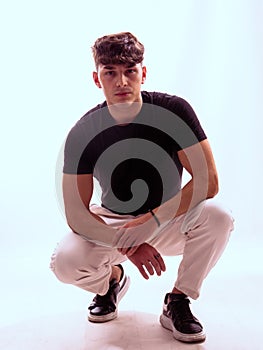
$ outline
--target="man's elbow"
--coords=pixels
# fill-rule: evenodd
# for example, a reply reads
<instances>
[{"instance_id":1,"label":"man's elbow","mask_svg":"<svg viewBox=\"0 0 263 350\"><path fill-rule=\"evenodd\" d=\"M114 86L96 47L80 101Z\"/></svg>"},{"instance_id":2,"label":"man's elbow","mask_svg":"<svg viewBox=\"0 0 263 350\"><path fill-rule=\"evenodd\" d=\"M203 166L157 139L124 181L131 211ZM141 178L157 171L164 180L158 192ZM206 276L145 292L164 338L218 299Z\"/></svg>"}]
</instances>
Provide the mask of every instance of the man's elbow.
<instances>
[{"instance_id":1,"label":"man's elbow","mask_svg":"<svg viewBox=\"0 0 263 350\"><path fill-rule=\"evenodd\" d=\"M214 172L209 174L208 189L207 194L207 198L212 198L216 196L218 194L219 190L219 185L218 176L216 172Z\"/></svg>"},{"instance_id":2,"label":"man's elbow","mask_svg":"<svg viewBox=\"0 0 263 350\"><path fill-rule=\"evenodd\" d=\"M76 212L72 212L71 210L65 210L65 213L67 224L69 227L73 232L78 233L79 231L79 223L80 221Z\"/></svg>"}]
</instances>

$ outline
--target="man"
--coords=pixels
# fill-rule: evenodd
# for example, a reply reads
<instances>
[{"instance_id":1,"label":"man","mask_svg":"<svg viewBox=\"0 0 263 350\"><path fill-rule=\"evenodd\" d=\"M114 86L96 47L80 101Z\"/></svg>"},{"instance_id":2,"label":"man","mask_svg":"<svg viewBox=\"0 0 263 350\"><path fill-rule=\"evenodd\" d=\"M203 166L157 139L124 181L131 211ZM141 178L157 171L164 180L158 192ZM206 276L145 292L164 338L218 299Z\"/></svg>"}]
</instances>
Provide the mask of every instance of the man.
<instances>
[{"instance_id":1,"label":"man","mask_svg":"<svg viewBox=\"0 0 263 350\"><path fill-rule=\"evenodd\" d=\"M160 319L162 326L172 331L175 338L184 342L204 341L205 334L202 326L189 308L190 298L197 299L204 279L220 257L228 241L233 225L231 216L211 200L218 192L218 178L215 164L208 140L193 109L184 99L162 93L141 91L141 86L146 80L146 68L143 64L144 46L129 31L98 38L92 48L96 67L93 77L95 84L103 91L106 101L86 113L71 130L67 138L64 152L63 185L64 204L68 224L72 230L58 246L52 257L51 266L57 277L63 282L72 284L96 294L89 308L88 319L92 322L107 322L117 317L118 303L128 289L130 281L121 264L128 259L134 264L145 279L156 273L160 277L166 268L163 256L182 254L177 280L164 298L163 312ZM90 204L94 188L94 177L98 180L102 191L101 206ZM191 179L181 188L183 169L191 175Z\"/></svg>"}]
</instances>

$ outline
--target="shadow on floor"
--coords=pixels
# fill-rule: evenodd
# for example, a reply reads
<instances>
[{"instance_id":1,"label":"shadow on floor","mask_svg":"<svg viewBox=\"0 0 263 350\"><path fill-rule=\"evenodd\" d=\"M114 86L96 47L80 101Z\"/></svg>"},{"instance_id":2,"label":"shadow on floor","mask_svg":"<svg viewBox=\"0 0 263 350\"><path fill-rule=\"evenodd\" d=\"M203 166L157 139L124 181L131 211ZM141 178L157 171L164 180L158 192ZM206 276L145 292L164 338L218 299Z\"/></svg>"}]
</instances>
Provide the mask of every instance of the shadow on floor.
<instances>
[{"instance_id":1,"label":"shadow on floor","mask_svg":"<svg viewBox=\"0 0 263 350\"><path fill-rule=\"evenodd\" d=\"M205 343L199 344L186 344L176 341L173 337L171 332L162 328L159 323L159 316L152 314L129 311L119 313L119 317L113 321L101 324L90 323L84 319L82 312L66 314L56 315L49 317L44 317L21 324L4 327L0 329L0 349L7 350L75 350L159 350L183 350L187 349L198 350L206 350Z\"/></svg>"}]
</instances>

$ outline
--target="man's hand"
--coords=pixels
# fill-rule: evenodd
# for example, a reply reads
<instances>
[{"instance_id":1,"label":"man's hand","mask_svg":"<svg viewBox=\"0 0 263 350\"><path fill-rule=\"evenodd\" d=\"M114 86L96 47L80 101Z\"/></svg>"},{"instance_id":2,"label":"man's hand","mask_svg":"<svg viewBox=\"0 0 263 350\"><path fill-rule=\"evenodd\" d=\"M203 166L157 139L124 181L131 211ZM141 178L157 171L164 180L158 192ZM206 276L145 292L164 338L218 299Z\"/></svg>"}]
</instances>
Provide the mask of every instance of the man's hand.
<instances>
[{"instance_id":1,"label":"man's hand","mask_svg":"<svg viewBox=\"0 0 263 350\"><path fill-rule=\"evenodd\" d=\"M157 226L156 222L150 213L148 213L140 217L134 219L129 222L118 228L116 233L114 237L112 245L117 248L122 250L121 252L126 255L125 249L128 250L134 247L140 246L143 243L151 239L157 235L161 228Z\"/></svg>"},{"instance_id":2,"label":"man's hand","mask_svg":"<svg viewBox=\"0 0 263 350\"><path fill-rule=\"evenodd\" d=\"M135 253L135 251L140 247L138 246L134 246L132 247L122 248L118 248L118 250L122 255L126 255L128 257Z\"/></svg>"},{"instance_id":3,"label":"man's hand","mask_svg":"<svg viewBox=\"0 0 263 350\"><path fill-rule=\"evenodd\" d=\"M143 243L138 247L132 255L127 255L128 259L137 267L143 277L148 280L150 278L149 277L147 273L148 271L149 275L154 275L155 271L158 276L160 276L162 271L163 273L166 269L165 264L162 257L156 249L147 243Z\"/></svg>"},{"instance_id":4,"label":"man's hand","mask_svg":"<svg viewBox=\"0 0 263 350\"><path fill-rule=\"evenodd\" d=\"M140 216L130 221L122 226L122 229L134 228L145 223L150 219L152 218L152 214L148 213L147 214ZM130 247L126 247L128 246L121 248L119 246L118 251L124 255L128 255L126 256L128 257L134 253L139 247L142 242L141 241L138 245L134 245Z\"/></svg>"}]
</instances>

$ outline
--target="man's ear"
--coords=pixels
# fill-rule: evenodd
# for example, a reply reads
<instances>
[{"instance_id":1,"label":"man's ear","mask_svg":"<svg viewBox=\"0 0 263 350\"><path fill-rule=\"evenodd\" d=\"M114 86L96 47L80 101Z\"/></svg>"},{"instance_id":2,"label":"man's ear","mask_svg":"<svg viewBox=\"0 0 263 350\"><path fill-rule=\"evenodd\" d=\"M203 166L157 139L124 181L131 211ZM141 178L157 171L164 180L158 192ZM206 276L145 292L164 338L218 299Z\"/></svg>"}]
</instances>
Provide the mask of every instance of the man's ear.
<instances>
[{"instance_id":1,"label":"man's ear","mask_svg":"<svg viewBox=\"0 0 263 350\"><path fill-rule=\"evenodd\" d=\"M99 80L98 75L98 73L94 71L93 74L93 79L97 87L102 88L102 87Z\"/></svg>"},{"instance_id":2,"label":"man's ear","mask_svg":"<svg viewBox=\"0 0 263 350\"><path fill-rule=\"evenodd\" d=\"M144 83L146 79L147 71L146 66L143 66L142 69L142 79L141 84L145 84Z\"/></svg>"}]
</instances>

